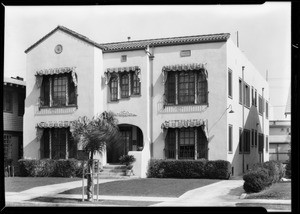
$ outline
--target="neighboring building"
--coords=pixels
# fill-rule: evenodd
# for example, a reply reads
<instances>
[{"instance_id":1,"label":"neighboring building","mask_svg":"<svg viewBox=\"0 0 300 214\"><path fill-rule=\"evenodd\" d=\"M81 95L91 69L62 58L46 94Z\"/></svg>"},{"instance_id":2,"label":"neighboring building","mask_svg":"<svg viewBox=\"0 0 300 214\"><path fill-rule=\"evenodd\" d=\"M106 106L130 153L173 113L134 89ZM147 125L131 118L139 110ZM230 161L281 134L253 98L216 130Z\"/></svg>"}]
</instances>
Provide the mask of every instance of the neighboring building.
<instances>
[{"instance_id":1,"label":"neighboring building","mask_svg":"<svg viewBox=\"0 0 300 214\"><path fill-rule=\"evenodd\" d=\"M120 155L128 153L136 157L133 170L137 176L145 177L149 158L176 159L195 159L206 158L210 160L224 159L231 162L234 175L242 174L242 148L239 143L242 127L242 97L246 107L244 108L245 140L244 165L245 171L255 163L268 160L268 144L264 145L269 134L268 117L269 86L267 82L229 38L229 33L156 39L100 44L60 25L26 50L27 56L27 91L24 132L24 155L28 158L77 158L80 150L71 140L69 128L70 122L84 115L89 117L107 110L116 112L123 140L99 156L103 164L117 162ZM242 96L242 66L244 66L245 94ZM235 112L230 114L230 109Z\"/></svg>"},{"instance_id":2,"label":"neighboring building","mask_svg":"<svg viewBox=\"0 0 300 214\"><path fill-rule=\"evenodd\" d=\"M26 89L26 85L22 78L19 77L15 78L4 78L3 93L3 121L4 125L3 132L4 154L4 158L5 162L11 163L15 168L17 174L17 163L18 159L22 158L23 154L23 122L24 108L25 110L24 104Z\"/></svg>"},{"instance_id":3,"label":"neighboring building","mask_svg":"<svg viewBox=\"0 0 300 214\"><path fill-rule=\"evenodd\" d=\"M291 136L291 122L286 120L271 120L270 123L270 133L269 146L270 144L269 159L272 160L277 160L283 162L287 162L289 158L288 156L290 148Z\"/></svg>"}]
</instances>

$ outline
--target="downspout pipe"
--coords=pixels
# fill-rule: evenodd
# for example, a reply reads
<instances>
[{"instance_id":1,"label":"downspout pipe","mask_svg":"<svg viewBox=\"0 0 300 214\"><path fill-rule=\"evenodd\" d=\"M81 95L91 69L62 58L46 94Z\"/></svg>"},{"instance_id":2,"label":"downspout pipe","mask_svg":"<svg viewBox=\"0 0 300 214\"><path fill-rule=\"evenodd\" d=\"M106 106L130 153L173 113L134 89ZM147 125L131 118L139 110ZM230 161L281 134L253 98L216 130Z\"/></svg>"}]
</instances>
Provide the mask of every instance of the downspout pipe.
<instances>
[{"instance_id":1,"label":"downspout pipe","mask_svg":"<svg viewBox=\"0 0 300 214\"><path fill-rule=\"evenodd\" d=\"M265 148L264 149L265 145L264 147L265 143L265 139L264 128L264 111L265 107L264 94L264 88L262 88L262 127L263 139L263 143L262 158L262 164L264 161L264 150Z\"/></svg>"},{"instance_id":2,"label":"downspout pipe","mask_svg":"<svg viewBox=\"0 0 300 214\"><path fill-rule=\"evenodd\" d=\"M244 72L245 66L242 66L242 134L241 138L242 144L242 170L243 174L245 173L244 166L244 142L245 144L244 139L244 133L245 135L244 130L244 104L245 96L244 77Z\"/></svg>"}]
</instances>

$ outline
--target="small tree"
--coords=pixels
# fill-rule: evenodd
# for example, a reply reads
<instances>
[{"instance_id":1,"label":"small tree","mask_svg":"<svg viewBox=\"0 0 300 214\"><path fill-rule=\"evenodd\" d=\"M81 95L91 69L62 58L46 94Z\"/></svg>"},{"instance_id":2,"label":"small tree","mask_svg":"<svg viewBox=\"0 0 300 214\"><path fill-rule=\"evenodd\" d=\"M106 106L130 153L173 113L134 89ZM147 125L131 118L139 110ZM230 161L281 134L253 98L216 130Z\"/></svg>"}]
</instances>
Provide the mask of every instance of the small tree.
<instances>
[{"instance_id":1,"label":"small tree","mask_svg":"<svg viewBox=\"0 0 300 214\"><path fill-rule=\"evenodd\" d=\"M92 168L93 158L96 153L102 153L106 145L110 143L118 140L120 136L118 126L117 127L118 122L113 112L106 112L106 111L98 115L94 116L92 119L88 119L86 116L80 117L72 123L71 128L71 132L74 139L76 143L82 146L83 150L87 153L89 157L88 164L88 173L92 173ZM87 197L90 201L92 194L92 178L91 174L87 174Z\"/></svg>"}]
</instances>

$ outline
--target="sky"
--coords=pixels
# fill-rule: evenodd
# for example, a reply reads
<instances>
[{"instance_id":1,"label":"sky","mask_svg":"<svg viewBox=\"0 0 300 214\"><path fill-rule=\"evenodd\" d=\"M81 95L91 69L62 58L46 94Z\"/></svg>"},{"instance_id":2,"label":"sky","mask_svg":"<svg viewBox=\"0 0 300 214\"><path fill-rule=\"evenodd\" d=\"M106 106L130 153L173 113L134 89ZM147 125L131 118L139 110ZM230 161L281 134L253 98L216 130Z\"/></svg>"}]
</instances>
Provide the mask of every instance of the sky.
<instances>
[{"instance_id":1,"label":"sky","mask_svg":"<svg viewBox=\"0 0 300 214\"><path fill-rule=\"evenodd\" d=\"M5 14L4 77L21 76L26 80L26 57L25 50L56 27L62 25L85 36L98 43L126 41L128 36L133 40L196 35L222 33L230 33L232 40L236 43L238 34L239 47L260 73L265 77L267 70L270 90L270 119L285 119L284 112L289 92L291 73L291 4L287 2L268 2L261 5L212 5L146 6L5 6Z\"/></svg>"}]
</instances>

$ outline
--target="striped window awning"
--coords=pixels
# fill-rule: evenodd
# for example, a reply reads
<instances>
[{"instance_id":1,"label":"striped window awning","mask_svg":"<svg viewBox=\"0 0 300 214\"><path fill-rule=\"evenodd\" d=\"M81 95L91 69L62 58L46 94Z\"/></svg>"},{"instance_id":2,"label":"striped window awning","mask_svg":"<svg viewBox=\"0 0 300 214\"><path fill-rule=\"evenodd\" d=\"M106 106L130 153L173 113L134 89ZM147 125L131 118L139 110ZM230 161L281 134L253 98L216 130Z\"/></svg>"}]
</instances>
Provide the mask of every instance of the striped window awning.
<instances>
[{"instance_id":1,"label":"striped window awning","mask_svg":"<svg viewBox=\"0 0 300 214\"><path fill-rule=\"evenodd\" d=\"M205 135L208 140L208 133L207 120L199 119L194 119L192 120L169 120L162 123L161 128L166 130L170 128L182 128L197 127L201 127L204 132Z\"/></svg>"},{"instance_id":2,"label":"striped window awning","mask_svg":"<svg viewBox=\"0 0 300 214\"><path fill-rule=\"evenodd\" d=\"M73 121L51 121L47 122L41 122L36 125L37 128L67 128L71 126L72 122Z\"/></svg>"},{"instance_id":3,"label":"striped window awning","mask_svg":"<svg viewBox=\"0 0 300 214\"><path fill-rule=\"evenodd\" d=\"M40 88L42 83L43 77L45 75L56 75L60 74L71 73L72 77L72 81L74 82L75 86L77 86L77 75L75 71L75 68L77 67L61 67L59 68L53 68L38 70L35 75L37 79L37 84L38 88Z\"/></svg>"},{"instance_id":4,"label":"striped window awning","mask_svg":"<svg viewBox=\"0 0 300 214\"><path fill-rule=\"evenodd\" d=\"M135 73L138 77L139 79L140 72L141 70L139 66L129 66L127 67L121 67L107 68L104 74L105 74L105 83L108 84L110 82L111 76L114 72L116 74L119 73L128 72L132 71L135 72Z\"/></svg>"},{"instance_id":5,"label":"striped window awning","mask_svg":"<svg viewBox=\"0 0 300 214\"><path fill-rule=\"evenodd\" d=\"M207 70L205 66L205 64L201 63L192 63L190 64L177 64L173 65L163 66L162 70L163 74L163 84L165 84L167 80L168 72L175 71L190 71L194 70L196 71L203 72L204 73L206 78L208 78L208 75Z\"/></svg>"}]
</instances>

